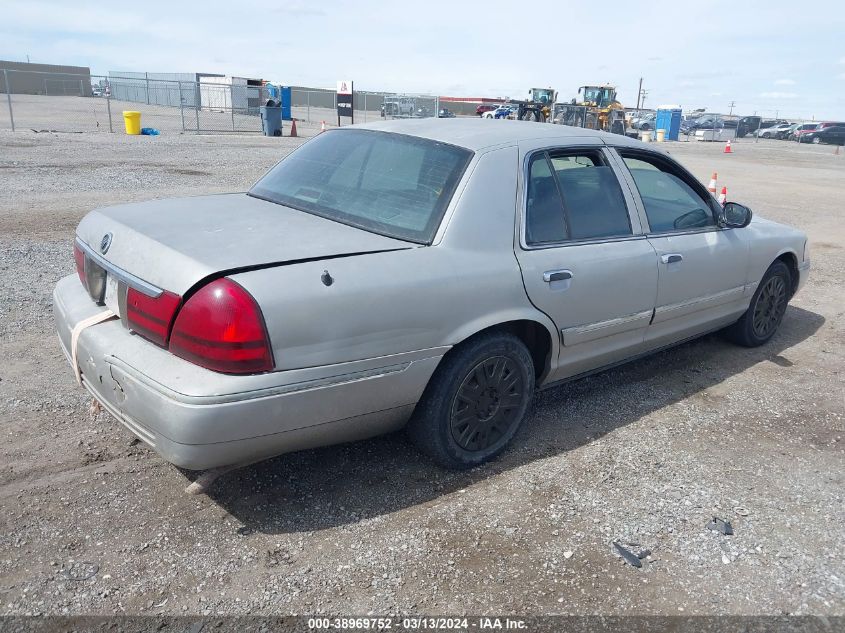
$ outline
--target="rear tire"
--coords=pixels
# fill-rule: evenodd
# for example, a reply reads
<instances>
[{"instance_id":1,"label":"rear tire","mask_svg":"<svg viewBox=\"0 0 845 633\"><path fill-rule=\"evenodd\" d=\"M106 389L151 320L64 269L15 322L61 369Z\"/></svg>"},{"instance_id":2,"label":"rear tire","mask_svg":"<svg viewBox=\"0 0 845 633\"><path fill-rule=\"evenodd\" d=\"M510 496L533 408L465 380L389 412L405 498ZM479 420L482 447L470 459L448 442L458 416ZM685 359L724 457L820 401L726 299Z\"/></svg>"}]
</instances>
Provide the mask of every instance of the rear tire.
<instances>
[{"instance_id":1,"label":"rear tire","mask_svg":"<svg viewBox=\"0 0 845 633\"><path fill-rule=\"evenodd\" d=\"M759 284L748 309L738 321L724 330L726 335L734 343L747 347L756 347L764 344L770 340L777 330L783 318L787 305L792 293L792 276L788 266L779 259L770 266Z\"/></svg>"},{"instance_id":2,"label":"rear tire","mask_svg":"<svg viewBox=\"0 0 845 633\"><path fill-rule=\"evenodd\" d=\"M526 347L516 336L494 331L466 341L449 352L435 372L416 407L407 428L408 434L417 447L440 465L451 469L462 470L482 464L501 453L516 433L524 418L532 399L535 385L534 364Z\"/></svg>"}]
</instances>

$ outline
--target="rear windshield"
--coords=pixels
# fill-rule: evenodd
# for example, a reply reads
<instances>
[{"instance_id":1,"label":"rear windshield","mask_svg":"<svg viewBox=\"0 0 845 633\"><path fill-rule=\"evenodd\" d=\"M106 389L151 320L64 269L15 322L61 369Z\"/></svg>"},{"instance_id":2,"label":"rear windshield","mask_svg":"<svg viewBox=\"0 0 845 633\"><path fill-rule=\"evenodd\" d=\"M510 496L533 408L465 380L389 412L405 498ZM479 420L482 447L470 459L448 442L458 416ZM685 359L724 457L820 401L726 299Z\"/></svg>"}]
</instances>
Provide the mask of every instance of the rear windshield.
<instances>
[{"instance_id":1,"label":"rear windshield","mask_svg":"<svg viewBox=\"0 0 845 633\"><path fill-rule=\"evenodd\" d=\"M380 131L351 129L331 131L318 136L281 161L250 190L251 195L373 232L417 243L430 243L458 183L472 155L469 150L430 140Z\"/></svg>"}]
</instances>

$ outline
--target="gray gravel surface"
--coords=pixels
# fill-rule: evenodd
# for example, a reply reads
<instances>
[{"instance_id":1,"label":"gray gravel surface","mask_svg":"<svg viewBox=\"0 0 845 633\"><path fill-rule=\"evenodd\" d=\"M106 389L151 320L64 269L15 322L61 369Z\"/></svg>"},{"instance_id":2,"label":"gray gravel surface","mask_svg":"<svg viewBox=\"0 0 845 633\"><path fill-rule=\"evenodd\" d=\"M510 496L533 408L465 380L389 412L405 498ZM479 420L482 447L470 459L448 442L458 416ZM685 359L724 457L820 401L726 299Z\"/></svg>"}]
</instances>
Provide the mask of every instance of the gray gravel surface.
<instances>
[{"instance_id":1,"label":"gray gravel surface","mask_svg":"<svg viewBox=\"0 0 845 633\"><path fill-rule=\"evenodd\" d=\"M715 169L731 195L763 215L801 227L810 234L814 269L808 286L795 298L775 339L759 350L736 348L715 335L536 396L532 414L510 450L494 463L459 475L438 469L413 450L401 435L284 456L224 475L207 496L189 497L182 490L196 476L166 464L104 413L92 413L56 343L51 320L51 287L72 270L71 241L75 224L91 207L125 201L244 189L298 142L291 138L170 136L140 139L104 134L62 135L0 132L0 427L0 614L206 614L368 613L845 614L845 461L843 453L843 310L845 159L828 147L802 147L786 142L735 142L732 157L713 144L680 143L668 147L705 182ZM649 549L640 570L625 564L613 548L615 540L634 553ZM735 534L727 537L705 527L714 516L731 521Z\"/></svg>"}]
</instances>

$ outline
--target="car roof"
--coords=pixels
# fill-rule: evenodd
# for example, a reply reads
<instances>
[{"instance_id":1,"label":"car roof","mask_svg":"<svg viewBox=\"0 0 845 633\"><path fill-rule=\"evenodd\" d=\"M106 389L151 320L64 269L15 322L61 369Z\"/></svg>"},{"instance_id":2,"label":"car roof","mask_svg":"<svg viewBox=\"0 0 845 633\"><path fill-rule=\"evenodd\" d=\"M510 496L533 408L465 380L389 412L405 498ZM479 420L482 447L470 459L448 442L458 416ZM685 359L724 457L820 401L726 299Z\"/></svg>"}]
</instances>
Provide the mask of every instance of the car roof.
<instances>
[{"instance_id":1,"label":"car roof","mask_svg":"<svg viewBox=\"0 0 845 633\"><path fill-rule=\"evenodd\" d=\"M413 136L451 144L475 151L497 146L518 144L521 140L550 139L559 140L562 145L577 144L579 139L588 138L597 138L609 145L630 145L648 147L640 142L620 135L583 128L536 122L486 119L473 117L448 119L427 118L384 121L354 125L359 129L369 129Z\"/></svg>"}]
</instances>

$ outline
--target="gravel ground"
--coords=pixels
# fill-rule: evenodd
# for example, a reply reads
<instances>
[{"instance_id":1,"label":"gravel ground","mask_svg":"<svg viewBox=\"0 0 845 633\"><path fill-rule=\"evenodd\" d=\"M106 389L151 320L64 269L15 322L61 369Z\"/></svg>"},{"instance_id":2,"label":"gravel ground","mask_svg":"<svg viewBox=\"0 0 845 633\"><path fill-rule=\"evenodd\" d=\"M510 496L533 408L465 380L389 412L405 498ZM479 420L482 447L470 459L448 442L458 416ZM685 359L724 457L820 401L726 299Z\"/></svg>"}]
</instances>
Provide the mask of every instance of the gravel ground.
<instances>
[{"instance_id":1,"label":"gravel ground","mask_svg":"<svg viewBox=\"0 0 845 633\"><path fill-rule=\"evenodd\" d=\"M705 182L716 169L733 198L768 217L799 226L810 234L814 270L806 288L795 298L776 337L762 348L747 351L710 336L632 364L537 395L532 414L510 450L494 463L459 475L436 468L412 449L401 435L284 456L228 474L205 497L182 492L194 475L176 469L136 442L106 414L91 414L85 392L78 388L54 338L50 293L57 279L73 270L70 242L75 225L87 210L106 203L244 189L299 140L256 137L73 135L0 132L0 356L0 427L7 438L0 447L0 614L173 614L402 613L799 614L845 615L845 529L843 434L843 310L845 159L829 147L803 147L787 142L735 142L733 156L724 156L721 144L679 143L668 147ZM612 548L617 538L634 551L651 550L640 570L625 564ZM704 527L714 515L732 522L735 534L727 537Z\"/></svg>"}]
</instances>

